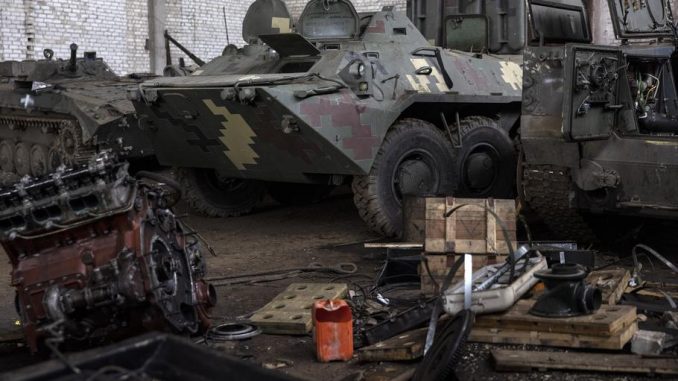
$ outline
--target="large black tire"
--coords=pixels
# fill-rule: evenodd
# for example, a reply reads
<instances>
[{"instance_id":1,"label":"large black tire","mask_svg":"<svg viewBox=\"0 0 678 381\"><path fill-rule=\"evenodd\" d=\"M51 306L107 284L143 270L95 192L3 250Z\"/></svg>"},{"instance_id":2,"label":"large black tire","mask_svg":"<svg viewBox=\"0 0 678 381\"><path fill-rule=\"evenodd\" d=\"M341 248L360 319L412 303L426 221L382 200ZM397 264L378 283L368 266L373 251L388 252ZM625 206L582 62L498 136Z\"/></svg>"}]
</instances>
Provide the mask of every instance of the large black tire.
<instances>
[{"instance_id":1,"label":"large black tire","mask_svg":"<svg viewBox=\"0 0 678 381\"><path fill-rule=\"evenodd\" d=\"M402 200L404 195L449 195L453 193L456 180L454 148L448 137L433 125L425 121L414 119L403 119L396 123L387 134L377 154L370 173L366 176L356 176L353 181L354 202L361 217L371 230L388 237L396 237L401 235L403 230L402 211Z\"/></svg>"},{"instance_id":2,"label":"large black tire","mask_svg":"<svg viewBox=\"0 0 678 381\"><path fill-rule=\"evenodd\" d=\"M461 147L459 153L458 168L459 180L457 196L473 198L502 198L509 199L515 197L517 160L517 153L513 143L507 132L498 126L495 120L480 116L474 116L463 119L460 123Z\"/></svg>"},{"instance_id":3,"label":"large black tire","mask_svg":"<svg viewBox=\"0 0 678 381\"><path fill-rule=\"evenodd\" d=\"M321 200L325 197L332 191L333 187L328 185L307 184L289 183L272 182L267 184L267 189L270 196L276 201L284 205L301 205L315 203Z\"/></svg>"},{"instance_id":4,"label":"large black tire","mask_svg":"<svg viewBox=\"0 0 678 381\"><path fill-rule=\"evenodd\" d=\"M176 177L183 189L184 200L199 214L210 217L234 217L250 213L261 200L265 193L265 184L259 181L240 179L225 179L218 176L215 170L209 169L181 168L176 170Z\"/></svg>"}]
</instances>

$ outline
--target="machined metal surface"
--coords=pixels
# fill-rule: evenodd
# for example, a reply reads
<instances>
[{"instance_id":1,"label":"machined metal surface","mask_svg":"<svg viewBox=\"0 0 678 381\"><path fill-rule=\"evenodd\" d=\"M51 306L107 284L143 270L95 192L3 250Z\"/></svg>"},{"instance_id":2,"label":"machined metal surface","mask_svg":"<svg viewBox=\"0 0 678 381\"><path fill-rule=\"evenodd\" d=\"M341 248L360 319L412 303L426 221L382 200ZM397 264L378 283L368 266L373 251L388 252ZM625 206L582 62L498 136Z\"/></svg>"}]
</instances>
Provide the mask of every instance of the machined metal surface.
<instances>
[{"instance_id":1,"label":"machined metal surface","mask_svg":"<svg viewBox=\"0 0 678 381\"><path fill-rule=\"evenodd\" d=\"M566 317L586 315L592 314L599 309L602 303L602 291L595 287L587 285L584 281L589 272L582 266L573 264L554 264L551 269L541 271L534 274L535 278L543 281L547 289L538 299L528 313L538 316L549 317Z\"/></svg>"}]
</instances>

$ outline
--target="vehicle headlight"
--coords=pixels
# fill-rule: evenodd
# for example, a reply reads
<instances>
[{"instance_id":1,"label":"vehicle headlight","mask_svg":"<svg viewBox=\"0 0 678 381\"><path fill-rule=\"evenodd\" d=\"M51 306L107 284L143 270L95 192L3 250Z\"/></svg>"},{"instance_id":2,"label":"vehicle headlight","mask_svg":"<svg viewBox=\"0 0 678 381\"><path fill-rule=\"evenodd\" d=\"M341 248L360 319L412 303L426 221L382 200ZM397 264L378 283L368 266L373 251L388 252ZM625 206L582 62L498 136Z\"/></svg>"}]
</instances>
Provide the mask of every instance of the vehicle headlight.
<instances>
[{"instance_id":1,"label":"vehicle headlight","mask_svg":"<svg viewBox=\"0 0 678 381\"><path fill-rule=\"evenodd\" d=\"M358 61L351 65L349 72L357 79L363 78L365 74L365 66L362 62Z\"/></svg>"}]
</instances>

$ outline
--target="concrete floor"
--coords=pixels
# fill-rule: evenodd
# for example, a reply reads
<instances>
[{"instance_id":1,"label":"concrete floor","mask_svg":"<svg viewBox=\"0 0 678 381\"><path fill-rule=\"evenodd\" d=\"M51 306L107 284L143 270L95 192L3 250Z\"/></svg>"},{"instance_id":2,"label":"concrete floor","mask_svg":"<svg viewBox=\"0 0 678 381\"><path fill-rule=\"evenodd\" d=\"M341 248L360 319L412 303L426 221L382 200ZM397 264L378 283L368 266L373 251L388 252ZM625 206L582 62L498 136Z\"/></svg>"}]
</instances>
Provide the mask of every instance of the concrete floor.
<instances>
[{"instance_id":1,"label":"concrete floor","mask_svg":"<svg viewBox=\"0 0 678 381\"><path fill-rule=\"evenodd\" d=\"M186 221L212 245L217 253L217 257L208 257L209 276L227 275L284 268L305 266L312 262L333 265L342 262L355 262L361 273L375 274L382 263L362 247L362 242L379 239L368 231L354 209L350 193L340 193L318 204L295 207L285 207L269 202L251 215L233 219L209 219L190 215ZM261 335L249 341L220 345L219 350L261 365L281 365L280 371L308 380L361 380L373 373L372 380L387 379L417 364L362 364L357 362L322 364L315 360L313 343L311 336L277 336ZM213 313L215 322L233 320L251 313L265 304L288 285L300 279L288 279L261 285L241 285L218 289L219 301ZM520 374L498 374L493 372L489 364L489 345L468 344L459 371L461 380L582 380L615 379L636 380L632 378L605 377L591 374L542 373ZM0 263L0 314L0 331L13 330L16 317L13 305L13 291L8 284L10 267L6 260ZM34 362L23 350L5 350L0 351L0 370L7 370ZM302 281L327 281L328 277L320 277L302 279ZM186 207L180 205L177 214L188 213ZM385 372L390 373L387 378L376 377Z\"/></svg>"}]
</instances>

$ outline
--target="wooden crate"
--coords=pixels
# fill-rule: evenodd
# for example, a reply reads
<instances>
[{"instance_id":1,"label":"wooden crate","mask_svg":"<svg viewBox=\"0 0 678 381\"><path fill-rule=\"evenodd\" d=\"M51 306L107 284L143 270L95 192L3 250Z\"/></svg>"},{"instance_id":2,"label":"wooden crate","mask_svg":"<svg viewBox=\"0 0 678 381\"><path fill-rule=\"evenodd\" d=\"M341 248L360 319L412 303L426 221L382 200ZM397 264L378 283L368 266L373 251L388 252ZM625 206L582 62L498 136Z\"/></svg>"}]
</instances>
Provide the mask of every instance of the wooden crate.
<instances>
[{"instance_id":1,"label":"wooden crate","mask_svg":"<svg viewBox=\"0 0 678 381\"><path fill-rule=\"evenodd\" d=\"M425 251L429 253L487 254L508 254L509 252L500 223L496 219L486 208L494 211L505 224L511 243L515 249L516 235L516 209L515 200L473 199L449 198L426 198L426 228ZM448 218L444 218L447 212L460 205L464 205Z\"/></svg>"}]
</instances>

